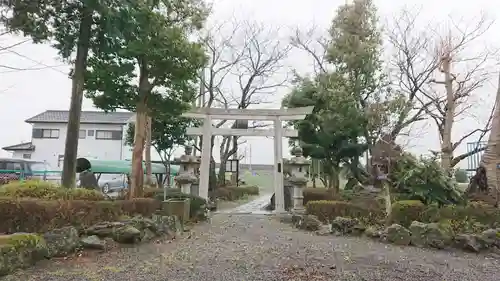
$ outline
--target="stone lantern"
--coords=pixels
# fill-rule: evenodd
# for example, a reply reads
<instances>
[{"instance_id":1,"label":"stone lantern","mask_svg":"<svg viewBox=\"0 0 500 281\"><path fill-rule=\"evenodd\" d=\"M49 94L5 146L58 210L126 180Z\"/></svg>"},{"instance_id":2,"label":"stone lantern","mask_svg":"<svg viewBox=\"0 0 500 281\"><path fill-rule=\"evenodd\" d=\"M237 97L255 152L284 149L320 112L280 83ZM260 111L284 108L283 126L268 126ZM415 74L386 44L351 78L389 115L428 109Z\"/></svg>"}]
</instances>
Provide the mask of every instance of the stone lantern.
<instances>
[{"instance_id":1,"label":"stone lantern","mask_svg":"<svg viewBox=\"0 0 500 281\"><path fill-rule=\"evenodd\" d=\"M303 150L299 147L295 147L292 151L293 156L288 163L289 168L291 176L288 180L293 186L292 200L293 202L293 212L298 213L304 212L303 197L303 190L307 185L308 180L307 173L307 168L310 164L310 161L303 157Z\"/></svg>"},{"instance_id":2,"label":"stone lantern","mask_svg":"<svg viewBox=\"0 0 500 281\"><path fill-rule=\"evenodd\" d=\"M197 183L198 179L195 172L196 167L199 165L199 161L197 157L192 155L191 156L193 147L189 146L185 146L185 155L183 155L176 160L177 164L178 162L180 166L179 174L173 179L180 185L182 193L190 194L192 193L191 188L193 183Z\"/></svg>"}]
</instances>

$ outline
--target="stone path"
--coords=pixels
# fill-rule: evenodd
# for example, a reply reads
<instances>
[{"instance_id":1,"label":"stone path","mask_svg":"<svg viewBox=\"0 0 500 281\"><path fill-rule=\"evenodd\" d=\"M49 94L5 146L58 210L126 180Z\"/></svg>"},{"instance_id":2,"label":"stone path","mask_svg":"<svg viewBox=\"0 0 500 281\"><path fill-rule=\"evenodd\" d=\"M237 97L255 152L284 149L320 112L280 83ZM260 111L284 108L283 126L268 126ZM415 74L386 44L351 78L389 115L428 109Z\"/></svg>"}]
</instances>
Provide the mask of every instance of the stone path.
<instances>
[{"instance_id":1,"label":"stone path","mask_svg":"<svg viewBox=\"0 0 500 281\"><path fill-rule=\"evenodd\" d=\"M394 280L417 281L499 281L500 261L491 257L469 254L427 250L411 247L399 247L357 238L325 236L317 236L311 233L302 232L280 223L272 216L267 216L241 213L247 208L247 213L256 211L248 206L232 210L240 214L223 213L215 214L210 222L197 225L190 234L177 240L154 243L109 252L104 254L67 260L51 261L38 265L31 269L0 279L7 281L21 280L26 281L185 281L255 281L259 280L272 281L290 280L361 281L390 281Z\"/></svg>"},{"instance_id":2,"label":"stone path","mask_svg":"<svg viewBox=\"0 0 500 281\"><path fill-rule=\"evenodd\" d=\"M264 195L252 201L237 207L233 209L225 210L216 212L216 214L251 214L258 215L273 214L269 211L263 209L269 204L272 194L268 194L270 195Z\"/></svg>"}]
</instances>

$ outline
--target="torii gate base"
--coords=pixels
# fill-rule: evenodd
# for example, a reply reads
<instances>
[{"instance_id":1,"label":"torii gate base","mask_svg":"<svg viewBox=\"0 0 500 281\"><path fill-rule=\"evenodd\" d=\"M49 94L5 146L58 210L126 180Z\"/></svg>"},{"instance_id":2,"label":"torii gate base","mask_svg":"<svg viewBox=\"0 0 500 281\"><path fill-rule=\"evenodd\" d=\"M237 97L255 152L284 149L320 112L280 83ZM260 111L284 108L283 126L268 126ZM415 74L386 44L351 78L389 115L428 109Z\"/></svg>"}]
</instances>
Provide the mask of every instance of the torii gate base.
<instances>
[{"instance_id":1,"label":"torii gate base","mask_svg":"<svg viewBox=\"0 0 500 281\"><path fill-rule=\"evenodd\" d=\"M184 117L192 118L203 119L203 128L188 128L187 135L202 135L204 140L210 140L213 135L240 136L274 136L274 180L275 202L276 206L275 211L279 213L285 212L284 201L282 142L282 137L297 137L297 131L293 130L284 130L282 126L282 121L297 120L303 120L307 114L312 113L313 107L308 107L285 109L233 109L211 108L195 108L183 114ZM215 128L212 125L212 120L249 120L274 121L274 129L268 130L246 129L237 129ZM211 152L211 145L210 141L203 141L201 155L200 176L199 191L202 198L208 199L209 175Z\"/></svg>"}]
</instances>

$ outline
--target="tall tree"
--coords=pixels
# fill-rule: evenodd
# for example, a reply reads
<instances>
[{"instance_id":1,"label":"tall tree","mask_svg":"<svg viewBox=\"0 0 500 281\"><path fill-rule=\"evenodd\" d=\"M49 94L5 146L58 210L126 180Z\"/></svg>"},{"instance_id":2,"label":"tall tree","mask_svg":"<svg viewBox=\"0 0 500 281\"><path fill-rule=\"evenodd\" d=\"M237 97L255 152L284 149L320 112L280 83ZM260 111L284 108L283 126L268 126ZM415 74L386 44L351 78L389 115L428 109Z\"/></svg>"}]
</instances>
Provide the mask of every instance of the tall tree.
<instances>
[{"instance_id":1,"label":"tall tree","mask_svg":"<svg viewBox=\"0 0 500 281\"><path fill-rule=\"evenodd\" d=\"M86 78L86 87L96 106L105 110L113 110L120 108L136 111L134 146L133 148L130 196L135 197L141 194L143 170L142 161L145 142L145 132L147 115L155 119L158 110L168 108L172 110L180 106L178 101L187 102L192 101L195 91L194 81L197 77L199 70L205 63L205 56L201 45L189 39L192 32L201 28L207 13L206 8L201 0L163 1L143 1L133 1L116 9L114 16L107 19L109 25L116 29L117 36L111 38L105 33L100 33L96 36L105 41L89 61L89 66Z\"/></svg>"},{"instance_id":2,"label":"tall tree","mask_svg":"<svg viewBox=\"0 0 500 281\"><path fill-rule=\"evenodd\" d=\"M360 144L357 139L364 134L364 129L367 125L367 120L363 112L358 109L356 97L345 90L345 79L341 74L334 73L321 75L314 80L306 79L301 79L296 87L283 101L283 105L287 107L298 107L314 105L313 113L307 116L304 120L291 122L299 132L298 140L304 151L304 155L317 159L321 159L325 177L323 179L325 187L339 190L339 176L341 165L356 163L357 160L367 148L366 144Z\"/></svg>"},{"instance_id":3,"label":"tall tree","mask_svg":"<svg viewBox=\"0 0 500 281\"><path fill-rule=\"evenodd\" d=\"M9 31L20 32L25 36L31 37L34 43L51 43L59 52L60 57L75 64L71 73L72 83L71 98L63 166L62 185L68 187L74 186L76 173L76 161L78 146L78 136L83 95L84 75L90 46L92 41L98 44L100 38L95 38L96 30L100 30L100 34L106 34L109 30L104 23L109 11L113 9L118 3L112 0L93 1L95 0L45 1L30 2L20 0L0 2L0 8L4 10L1 20ZM72 57L76 49L76 58Z\"/></svg>"},{"instance_id":4,"label":"tall tree","mask_svg":"<svg viewBox=\"0 0 500 281\"><path fill-rule=\"evenodd\" d=\"M408 119L401 119L400 124L407 124L429 119L436 125L438 135L440 139L440 149L433 152L441 158L441 166L451 175L452 169L462 160L487 148L479 146L472 151L456 155L457 148L469 138L474 137L482 140L490 129L494 111L490 111L485 122L458 136L453 133L455 125L461 120L471 115L474 103L480 100L478 90L491 80L494 67L496 63L495 58L498 52L489 48L477 48L472 46L481 40L492 24L484 15L476 18L473 23L468 23L465 27L451 19L440 24L432 22L419 31L419 13L415 11L403 10L391 23L391 27L388 32L388 38L395 52L391 62L394 88L404 93L412 107L408 109ZM436 26L444 27L441 31Z\"/></svg>"},{"instance_id":5,"label":"tall tree","mask_svg":"<svg viewBox=\"0 0 500 281\"><path fill-rule=\"evenodd\" d=\"M245 109L253 105L269 102L268 98L285 85L286 77L283 65L291 47L280 42L275 29L265 27L255 22L239 21L232 22L224 22L207 31L203 43L208 52L209 62L205 74L204 85L207 107L217 106L227 108ZM220 185L225 184L226 161L238 153L239 137L231 136L223 136L219 147L220 163L219 172L217 177ZM219 120L214 125L215 127L248 128L262 127L263 124L254 122L250 124L242 119L238 122L228 120ZM211 137L212 149L213 149L215 137ZM214 174L216 165L212 165Z\"/></svg>"}]
</instances>

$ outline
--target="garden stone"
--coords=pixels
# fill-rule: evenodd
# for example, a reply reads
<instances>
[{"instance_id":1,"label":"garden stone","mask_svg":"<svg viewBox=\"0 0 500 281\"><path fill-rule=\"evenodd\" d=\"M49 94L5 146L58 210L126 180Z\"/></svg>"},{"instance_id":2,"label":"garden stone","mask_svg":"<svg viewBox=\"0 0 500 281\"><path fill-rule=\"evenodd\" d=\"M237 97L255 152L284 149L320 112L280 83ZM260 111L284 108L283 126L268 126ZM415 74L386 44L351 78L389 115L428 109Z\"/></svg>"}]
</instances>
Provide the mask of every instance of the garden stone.
<instances>
[{"instance_id":1,"label":"garden stone","mask_svg":"<svg viewBox=\"0 0 500 281\"><path fill-rule=\"evenodd\" d=\"M158 230L158 234L162 235L163 234L173 235L176 233L181 233L183 232L183 228L181 223L178 217L176 216L171 216L153 215L153 220L157 226Z\"/></svg>"},{"instance_id":2,"label":"garden stone","mask_svg":"<svg viewBox=\"0 0 500 281\"><path fill-rule=\"evenodd\" d=\"M365 236L369 237L370 238L380 238L382 235L382 231L373 226L368 226L364 232Z\"/></svg>"},{"instance_id":3,"label":"garden stone","mask_svg":"<svg viewBox=\"0 0 500 281\"><path fill-rule=\"evenodd\" d=\"M123 222L103 222L96 224L88 228L84 231L85 234L90 236L92 235L96 235L102 238L107 237L113 237L114 233L115 233L116 229L126 226L127 225Z\"/></svg>"},{"instance_id":4,"label":"garden stone","mask_svg":"<svg viewBox=\"0 0 500 281\"><path fill-rule=\"evenodd\" d=\"M319 229L315 232L316 235L321 236L326 236L332 234L331 229L331 225L321 225Z\"/></svg>"},{"instance_id":5,"label":"garden stone","mask_svg":"<svg viewBox=\"0 0 500 281\"><path fill-rule=\"evenodd\" d=\"M36 234L24 233L16 233L9 235L0 235L0 277L11 273L20 268L26 268L32 265L38 261L48 257L48 250L47 245L43 238Z\"/></svg>"},{"instance_id":6,"label":"garden stone","mask_svg":"<svg viewBox=\"0 0 500 281\"><path fill-rule=\"evenodd\" d=\"M43 234L43 237L47 245L48 251L48 257L63 257L75 251L80 245L80 240L78 230L74 227L69 226L61 228L57 229L54 229Z\"/></svg>"},{"instance_id":7,"label":"garden stone","mask_svg":"<svg viewBox=\"0 0 500 281\"><path fill-rule=\"evenodd\" d=\"M131 225L140 230L143 231L147 229L155 233L158 233L158 225L151 219L140 216L137 216L132 218L125 221L123 222L126 224Z\"/></svg>"},{"instance_id":8,"label":"garden stone","mask_svg":"<svg viewBox=\"0 0 500 281\"><path fill-rule=\"evenodd\" d=\"M411 236L410 231L402 226L397 224L394 224L390 226L385 231L387 236L386 238L388 242L398 245L406 246L410 244L411 240Z\"/></svg>"},{"instance_id":9,"label":"garden stone","mask_svg":"<svg viewBox=\"0 0 500 281\"><path fill-rule=\"evenodd\" d=\"M332 228L332 232L334 233L343 235L348 234L352 234L356 232L356 228L359 224L359 220L350 218L342 217L337 217L331 222Z\"/></svg>"},{"instance_id":10,"label":"garden stone","mask_svg":"<svg viewBox=\"0 0 500 281\"><path fill-rule=\"evenodd\" d=\"M306 230L311 231L315 231L319 230L319 229L322 224L318 217L313 215L303 215L301 218L295 225L298 229Z\"/></svg>"},{"instance_id":11,"label":"garden stone","mask_svg":"<svg viewBox=\"0 0 500 281\"><path fill-rule=\"evenodd\" d=\"M106 248L106 241L102 240L96 235L91 235L93 236L84 237L80 240L83 248L88 249L105 250Z\"/></svg>"},{"instance_id":12,"label":"garden stone","mask_svg":"<svg viewBox=\"0 0 500 281\"><path fill-rule=\"evenodd\" d=\"M500 229L488 229L484 231L481 234L482 239L489 245L496 246L494 247L500 248Z\"/></svg>"},{"instance_id":13,"label":"garden stone","mask_svg":"<svg viewBox=\"0 0 500 281\"><path fill-rule=\"evenodd\" d=\"M444 249L449 245L452 240L451 229L450 229L444 225L442 225L435 223L426 224L417 221L413 221L409 229L411 233L411 244L421 247L431 247L439 249Z\"/></svg>"},{"instance_id":14,"label":"garden stone","mask_svg":"<svg viewBox=\"0 0 500 281\"><path fill-rule=\"evenodd\" d=\"M455 246L466 251L473 252L477 253L489 247L487 243L483 238L478 235L472 234L460 234L455 237Z\"/></svg>"},{"instance_id":15,"label":"garden stone","mask_svg":"<svg viewBox=\"0 0 500 281\"><path fill-rule=\"evenodd\" d=\"M157 237L157 235L152 231L148 229L146 229L142 231L142 234L141 241L146 241L144 242L150 241Z\"/></svg>"},{"instance_id":16,"label":"garden stone","mask_svg":"<svg viewBox=\"0 0 500 281\"><path fill-rule=\"evenodd\" d=\"M142 235L141 231L134 227L129 225L127 225L120 228L116 229L113 235L113 238L116 242L121 243L128 244L135 243L141 240L141 235Z\"/></svg>"}]
</instances>

